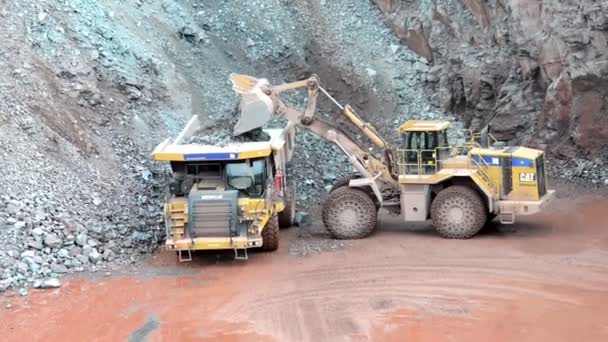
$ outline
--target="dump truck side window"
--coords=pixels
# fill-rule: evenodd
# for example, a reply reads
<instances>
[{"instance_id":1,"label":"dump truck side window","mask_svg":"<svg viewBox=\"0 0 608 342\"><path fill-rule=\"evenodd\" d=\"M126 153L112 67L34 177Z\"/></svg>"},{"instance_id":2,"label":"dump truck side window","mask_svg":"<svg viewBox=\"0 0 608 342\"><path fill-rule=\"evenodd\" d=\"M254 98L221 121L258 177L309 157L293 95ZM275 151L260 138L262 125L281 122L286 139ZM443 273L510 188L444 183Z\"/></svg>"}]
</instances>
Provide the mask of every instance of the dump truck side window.
<instances>
[{"instance_id":1,"label":"dump truck side window","mask_svg":"<svg viewBox=\"0 0 608 342\"><path fill-rule=\"evenodd\" d=\"M226 182L229 187L236 189L243 194L247 196L258 197L263 195L266 175L266 164L264 159L254 161L250 164L246 162L230 163L226 165Z\"/></svg>"}]
</instances>

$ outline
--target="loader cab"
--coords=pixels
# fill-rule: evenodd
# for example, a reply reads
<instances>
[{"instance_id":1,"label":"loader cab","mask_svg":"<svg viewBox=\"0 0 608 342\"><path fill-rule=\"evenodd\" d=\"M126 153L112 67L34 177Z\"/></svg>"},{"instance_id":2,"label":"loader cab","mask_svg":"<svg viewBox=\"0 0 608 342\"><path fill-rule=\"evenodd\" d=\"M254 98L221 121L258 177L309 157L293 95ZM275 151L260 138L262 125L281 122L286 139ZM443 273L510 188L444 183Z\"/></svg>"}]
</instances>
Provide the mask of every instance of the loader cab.
<instances>
[{"instance_id":1,"label":"loader cab","mask_svg":"<svg viewBox=\"0 0 608 342\"><path fill-rule=\"evenodd\" d=\"M408 174L431 175L437 172L441 166L441 162L449 157L450 153L447 135L447 130L449 126L449 122L445 121L428 121L410 120L401 125L399 129L402 136L402 149L400 168L400 172L404 174Z\"/></svg>"}]
</instances>

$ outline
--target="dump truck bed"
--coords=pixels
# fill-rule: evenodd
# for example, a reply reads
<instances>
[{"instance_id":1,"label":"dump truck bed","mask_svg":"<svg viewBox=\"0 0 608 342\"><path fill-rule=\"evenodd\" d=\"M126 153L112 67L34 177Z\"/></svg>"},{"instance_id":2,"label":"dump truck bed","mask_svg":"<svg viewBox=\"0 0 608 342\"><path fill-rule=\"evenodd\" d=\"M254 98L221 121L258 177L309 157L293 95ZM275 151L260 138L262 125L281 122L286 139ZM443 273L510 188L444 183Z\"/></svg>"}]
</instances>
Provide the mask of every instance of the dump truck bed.
<instances>
[{"instance_id":1,"label":"dump truck bed","mask_svg":"<svg viewBox=\"0 0 608 342\"><path fill-rule=\"evenodd\" d=\"M270 128L262 130L271 137L268 141L234 142L215 145L211 144L187 143L194 134L198 131L202 124L195 114L185 127L175 139L167 139L158 145L152 153L154 159L160 161L191 161L214 160L239 160L269 156L273 150L285 150L288 161L291 157L291 153L295 135L295 128L294 124L290 123L283 128ZM284 148L287 143L288 149Z\"/></svg>"}]
</instances>

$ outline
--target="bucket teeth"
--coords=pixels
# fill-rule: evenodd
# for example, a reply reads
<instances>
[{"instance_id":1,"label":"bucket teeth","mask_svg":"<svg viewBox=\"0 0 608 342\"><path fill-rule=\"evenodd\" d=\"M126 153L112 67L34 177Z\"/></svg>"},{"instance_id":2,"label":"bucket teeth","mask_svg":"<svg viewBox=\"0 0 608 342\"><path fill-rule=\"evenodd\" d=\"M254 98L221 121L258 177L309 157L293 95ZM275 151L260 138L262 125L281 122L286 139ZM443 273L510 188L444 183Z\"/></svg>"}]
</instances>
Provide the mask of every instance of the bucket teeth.
<instances>
[{"instance_id":1,"label":"bucket teeth","mask_svg":"<svg viewBox=\"0 0 608 342\"><path fill-rule=\"evenodd\" d=\"M258 83L258 79L254 77L245 75L232 73L229 78L232 84L232 87L234 91L240 94L251 94L255 88Z\"/></svg>"}]
</instances>

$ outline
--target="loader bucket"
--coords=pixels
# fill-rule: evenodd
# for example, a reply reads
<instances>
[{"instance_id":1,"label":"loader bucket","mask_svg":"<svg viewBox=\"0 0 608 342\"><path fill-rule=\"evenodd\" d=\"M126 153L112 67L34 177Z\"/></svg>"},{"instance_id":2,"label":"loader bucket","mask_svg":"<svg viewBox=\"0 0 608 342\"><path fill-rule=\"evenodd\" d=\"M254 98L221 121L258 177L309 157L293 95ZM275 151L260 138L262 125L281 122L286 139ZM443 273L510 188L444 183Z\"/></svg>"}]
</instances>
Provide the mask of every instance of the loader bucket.
<instances>
[{"instance_id":1,"label":"loader bucket","mask_svg":"<svg viewBox=\"0 0 608 342\"><path fill-rule=\"evenodd\" d=\"M240 106L240 116L237 123L233 128L233 135L237 136L255 129L260 128L267 124L273 117L274 107L271 98L262 91L262 86L269 83L263 79L257 79L249 76L233 74L229 76L234 90L241 95Z\"/></svg>"}]
</instances>

